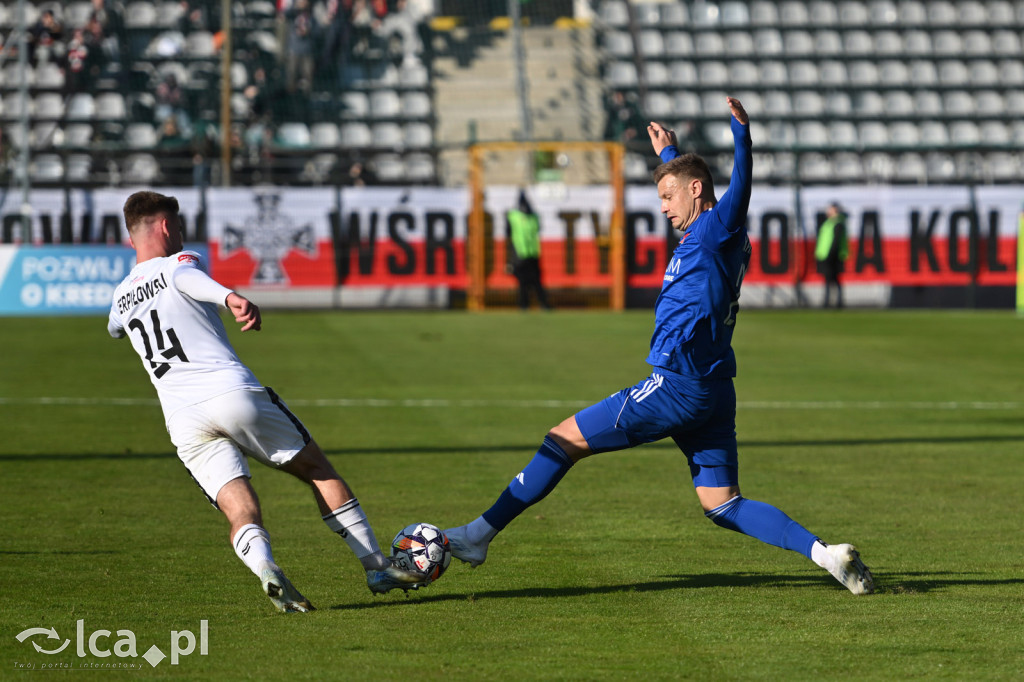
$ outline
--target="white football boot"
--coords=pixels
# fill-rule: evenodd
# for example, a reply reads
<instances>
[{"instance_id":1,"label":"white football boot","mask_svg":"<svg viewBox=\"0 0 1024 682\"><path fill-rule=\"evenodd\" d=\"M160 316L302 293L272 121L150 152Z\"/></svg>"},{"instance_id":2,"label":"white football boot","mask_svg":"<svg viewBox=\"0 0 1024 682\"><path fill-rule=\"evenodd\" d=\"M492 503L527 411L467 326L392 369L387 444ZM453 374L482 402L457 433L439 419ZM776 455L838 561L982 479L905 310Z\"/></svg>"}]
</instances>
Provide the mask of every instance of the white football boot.
<instances>
[{"instance_id":1,"label":"white football boot","mask_svg":"<svg viewBox=\"0 0 1024 682\"><path fill-rule=\"evenodd\" d=\"M375 594L384 594L393 589L398 588L407 593L409 589L418 589L426 586L430 583L420 575L400 568L393 563L384 570L367 570L367 584L371 592Z\"/></svg>"},{"instance_id":2,"label":"white football boot","mask_svg":"<svg viewBox=\"0 0 1024 682\"><path fill-rule=\"evenodd\" d=\"M466 525L442 531L448 538L452 554L456 558L474 568L483 563L486 558L489 542L485 541L477 544L470 543L467 536Z\"/></svg>"},{"instance_id":3,"label":"white football boot","mask_svg":"<svg viewBox=\"0 0 1024 682\"><path fill-rule=\"evenodd\" d=\"M874 583L872 575L868 568L861 560L858 552L854 546L850 544L826 545L826 550L832 558L833 566L830 571L834 577L854 594L869 594L874 592Z\"/></svg>"},{"instance_id":4,"label":"white football boot","mask_svg":"<svg viewBox=\"0 0 1024 682\"><path fill-rule=\"evenodd\" d=\"M261 581L263 590L271 600L280 612L308 612L315 609L306 598L301 595L284 575L279 568L273 568L270 564L265 564L261 571Z\"/></svg>"}]
</instances>

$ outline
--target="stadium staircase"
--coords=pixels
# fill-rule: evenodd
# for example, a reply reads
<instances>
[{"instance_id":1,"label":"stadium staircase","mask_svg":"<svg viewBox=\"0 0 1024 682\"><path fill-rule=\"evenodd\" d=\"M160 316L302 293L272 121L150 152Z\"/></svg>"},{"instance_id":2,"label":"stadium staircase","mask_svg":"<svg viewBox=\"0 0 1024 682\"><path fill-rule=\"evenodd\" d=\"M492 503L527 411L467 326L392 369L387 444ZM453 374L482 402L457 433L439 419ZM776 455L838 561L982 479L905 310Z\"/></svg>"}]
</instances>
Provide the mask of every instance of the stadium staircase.
<instances>
[{"instance_id":1,"label":"stadium staircase","mask_svg":"<svg viewBox=\"0 0 1024 682\"><path fill-rule=\"evenodd\" d=\"M442 185L465 185L468 170L465 145L479 141L522 141L524 137L516 79L513 33L506 29L478 51L473 59L465 60L454 54L436 57L434 64L436 139L441 148L440 169ZM567 22L554 26L526 27L522 33L534 140L580 140L599 138L604 120L601 83L598 73L598 58L592 29L588 26ZM522 165L497 164L489 170L488 181L503 184L518 184L527 180Z\"/></svg>"}]
</instances>

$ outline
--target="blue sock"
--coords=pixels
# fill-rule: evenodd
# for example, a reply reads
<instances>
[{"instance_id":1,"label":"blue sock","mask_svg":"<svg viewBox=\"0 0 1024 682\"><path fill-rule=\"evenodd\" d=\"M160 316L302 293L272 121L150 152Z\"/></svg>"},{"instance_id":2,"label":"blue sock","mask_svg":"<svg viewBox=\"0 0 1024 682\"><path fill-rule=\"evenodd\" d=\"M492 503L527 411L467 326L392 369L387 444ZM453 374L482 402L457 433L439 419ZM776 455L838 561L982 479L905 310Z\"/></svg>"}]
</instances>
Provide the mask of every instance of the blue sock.
<instances>
[{"instance_id":1,"label":"blue sock","mask_svg":"<svg viewBox=\"0 0 1024 682\"><path fill-rule=\"evenodd\" d=\"M737 496L705 514L710 519L719 526L751 536L769 544L801 553L811 559L811 547L818 538L777 508L771 505Z\"/></svg>"},{"instance_id":2,"label":"blue sock","mask_svg":"<svg viewBox=\"0 0 1024 682\"><path fill-rule=\"evenodd\" d=\"M557 484L571 467L573 463L561 447L549 437L545 437L544 442L534 457L521 472L514 478L492 506L482 516L495 530L502 530L527 508L544 498Z\"/></svg>"}]
</instances>

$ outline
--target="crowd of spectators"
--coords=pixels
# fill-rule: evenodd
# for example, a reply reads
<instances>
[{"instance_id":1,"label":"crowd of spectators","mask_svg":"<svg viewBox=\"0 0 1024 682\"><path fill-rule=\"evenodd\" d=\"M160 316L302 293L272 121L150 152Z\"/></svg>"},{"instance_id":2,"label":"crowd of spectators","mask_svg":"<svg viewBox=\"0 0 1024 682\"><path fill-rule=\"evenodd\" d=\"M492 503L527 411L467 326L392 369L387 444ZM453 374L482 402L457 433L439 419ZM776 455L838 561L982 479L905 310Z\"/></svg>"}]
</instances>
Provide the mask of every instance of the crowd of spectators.
<instances>
[{"instance_id":1,"label":"crowd of spectators","mask_svg":"<svg viewBox=\"0 0 1024 682\"><path fill-rule=\"evenodd\" d=\"M50 62L62 71L65 100L75 93L108 90L141 95L142 105L130 101L127 119L97 127L95 141L116 144L127 123L148 123L157 133L155 150L165 155L176 153L195 164L207 165L206 155L217 150L212 142L219 140L219 71L215 69L208 88L190 82L191 70L161 68L169 62L194 64L187 48L190 35L211 34L213 47L209 62L216 66L223 41L220 0L179 0L175 25L154 29L151 36L125 28L126 0L89 0L92 8L87 17L69 12L72 3L39 4L38 18L27 30L28 57L33 68ZM382 63L410 66L419 62L423 47L418 30L423 2L411 6L408 0L275 0L271 29L263 33L274 36L274 45L247 40L237 25L232 36L234 60L244 67L244 81L236 84L233 102L235 125L228 135L240 166L265 166L278 122L308 117L312 106L296 106L296 97L311 98L318 93L339 94L370 75ZM353 161L353 175L359 183L373 178L361 163ZM146 83L138 82L138 61L153 65Z\"/></svg>"},{"instance_id":2,"label":"crowd of spectators","mask_svg":"<svg viewBox=\"0 0 1024 682\"><path fill-rule=\"evenodd\" d=\"M112 62L119 63L121 59L121 40L124 34L120 4L104 0L91 0L91 12L83 25L67 27L53 7L44 7L36 20L26 31L26 37L29 62L34 66L50 63L57 64L64 74L66 92L88 91L105 65Z\"/></svg>"}]
</instances>

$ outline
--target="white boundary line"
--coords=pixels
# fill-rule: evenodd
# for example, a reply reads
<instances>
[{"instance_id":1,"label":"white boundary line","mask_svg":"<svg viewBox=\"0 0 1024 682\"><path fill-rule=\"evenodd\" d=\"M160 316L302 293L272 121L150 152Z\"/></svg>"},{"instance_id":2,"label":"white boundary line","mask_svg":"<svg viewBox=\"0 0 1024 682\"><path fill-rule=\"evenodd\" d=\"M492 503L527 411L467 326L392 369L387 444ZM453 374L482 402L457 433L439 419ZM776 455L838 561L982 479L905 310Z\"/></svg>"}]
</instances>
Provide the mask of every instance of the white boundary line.
<instances>
[{"instance_id":1,"label":"white boundary line","mask_svg":"<svg viewBox=\"0 0 1024 682\"><path fill-rule=\"evenodd\" d=\"M920 410L928 411L991 410L1024 410L1024 402L1010 401L767 401L738 401L737 409L762 410ZM588 401L565 400L408 399L339 398L335 399L310 399L288 400L287 404L296 407L359 408L471 408L488 407L511 408L549 408L578 409L594 404ZM31 405L48 406L159 406L156 398L85 398L63 397L11 398L0 397L0 405L23 406Z\"/></svg>"}]
</instances>

